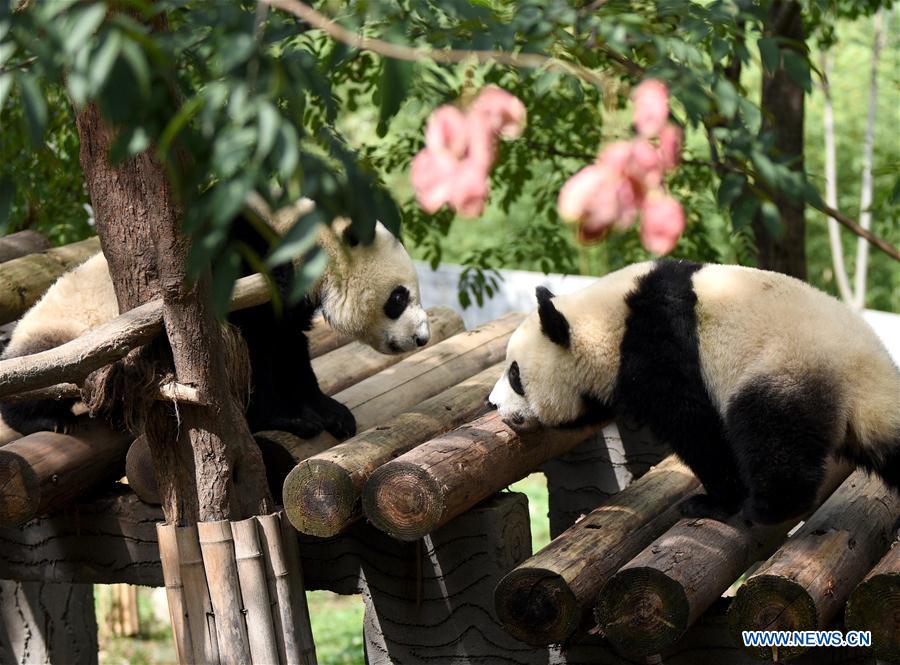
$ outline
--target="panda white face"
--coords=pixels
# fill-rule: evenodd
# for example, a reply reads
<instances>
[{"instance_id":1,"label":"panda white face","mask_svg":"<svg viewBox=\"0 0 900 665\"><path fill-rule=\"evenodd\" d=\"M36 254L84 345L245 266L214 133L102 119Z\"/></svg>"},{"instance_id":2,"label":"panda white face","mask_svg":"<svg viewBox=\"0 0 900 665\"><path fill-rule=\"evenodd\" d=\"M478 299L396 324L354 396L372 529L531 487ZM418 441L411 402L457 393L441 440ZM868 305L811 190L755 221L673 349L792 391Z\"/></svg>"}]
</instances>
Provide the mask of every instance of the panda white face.
<instances>
[{"instance_id":1,"label":"panda white face","mask_svg":"<svg viewBox=\"0 0 900 665\"><path fill-rule=\"evenodd\" d=\"M528 431L540 426L560 426L579 421L587 411L584 393L586 388L584 365L578 362L571 348L571 333L568 321L552 304L550 291L540 287L538 291L539 310L524 321L511 337L507 349L506 370L493 389L488 399L498 410L503 421L518 432Z\"/></svg>"}]
</instances>

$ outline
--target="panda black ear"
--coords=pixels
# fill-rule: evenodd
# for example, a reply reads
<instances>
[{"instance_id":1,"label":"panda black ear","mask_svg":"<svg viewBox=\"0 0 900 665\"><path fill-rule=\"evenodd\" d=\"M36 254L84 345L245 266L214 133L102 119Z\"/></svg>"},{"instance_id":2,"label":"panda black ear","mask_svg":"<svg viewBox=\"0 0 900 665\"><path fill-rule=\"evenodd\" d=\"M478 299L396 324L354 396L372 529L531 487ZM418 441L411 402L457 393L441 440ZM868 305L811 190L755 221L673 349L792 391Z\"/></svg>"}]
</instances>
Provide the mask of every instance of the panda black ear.
<instances>
[{"instance_id":1,"label":"panda black ear","mask_svg":"<svg viewBox=\"0 0 900 665\"><path fill-rule=\"evenodd\" d=\"M350 247L356 247L360 243L359 239L353 230L352 224L348 224L344 230L342 236L343 241Z\"/></svg>"},{"instance_id":2,"label":"panda black ear","mask_svg":"<svg viewBox=\"0 0 900 665\"><path fill-rule=\"evenodd\" d=\"M553 342L565 348L570 348L570 326L564 315L556 309L551 299L555 296L547 288L540 286L535 290L538 303L538 311L543 333Z\"/></svg>"}]
</instances>

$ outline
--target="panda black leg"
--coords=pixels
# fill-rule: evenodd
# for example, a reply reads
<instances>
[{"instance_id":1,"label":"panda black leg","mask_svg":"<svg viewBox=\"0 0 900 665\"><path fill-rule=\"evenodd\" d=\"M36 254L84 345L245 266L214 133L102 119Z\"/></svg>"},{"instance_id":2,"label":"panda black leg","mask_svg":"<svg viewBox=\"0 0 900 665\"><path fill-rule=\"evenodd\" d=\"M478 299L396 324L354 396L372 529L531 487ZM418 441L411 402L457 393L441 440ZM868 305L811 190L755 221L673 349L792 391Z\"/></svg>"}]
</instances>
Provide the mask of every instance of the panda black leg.
<instances>
[{"instance_id":1,"label":"panda black leg","mask_svg":"<svg viewBox=\"0 0 900 665\"><path fill-rule=\"evenodd\" d=\"M0 403L0 414L7 425L24 436L41 431L47 431L65 433L72 430L78 418L72 413L72 408L76 401L71 399L59 400L30 400L18 402Z\"/></svg>"},{"instance_id":2,"label":"panda black leg","mask_svg":"<svg viewBox=\"0 0 900 665\"><path fill-rule=\"evenodd\" d=\"M827 457L832 452L839 427L836 404L830 385L825 381L807 377L800 381L775 381L762 379L747 387L733 399L727 413L726 428L735 452L741 474L749 490L749 495L743 507L745 518L764 525L778 523L801 515L813 506L824 477Z\"/></svg>"},{"instance_id":3,"label":"panda black leg","mask_svg":"<svg viewBox=\"0 0 900 665\"><path fill-rule=\"evenodd\" d=\"M679 504L679 510L683 516L694 518L709 518L723 521L738 511L746 496L746 490L730 448L724 440L706 440L703 447L682 448L676 447L676 451L703 484L706 493L693 496Z\"/></svg>"}]
</instances>

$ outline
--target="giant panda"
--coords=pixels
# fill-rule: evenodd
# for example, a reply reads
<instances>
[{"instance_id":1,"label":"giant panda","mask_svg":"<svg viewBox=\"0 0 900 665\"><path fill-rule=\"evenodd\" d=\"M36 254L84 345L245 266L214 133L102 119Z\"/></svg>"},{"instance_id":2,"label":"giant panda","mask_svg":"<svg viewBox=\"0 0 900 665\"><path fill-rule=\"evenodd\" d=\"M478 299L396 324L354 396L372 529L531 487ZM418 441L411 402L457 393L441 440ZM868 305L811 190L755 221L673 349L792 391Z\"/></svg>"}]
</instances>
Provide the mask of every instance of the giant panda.
<instances>
[{"instance_id":1,"label":"giant panda","mask_svg":"<svg viewBox=\"0 0 900 665\"><path fill-rule=\"evenodd\" d=\"M386 354L401 353L426 344L430 337L427 314L421 304L416 269L401 242L379 222L371 242L364 245L353 238L349 220L337 219L331 228L320 231L317 241L329 257L327 268L310 294L278 315L270 302L230 314L229 321L239 329L249 350L252 385L247 414L251 431L285 430L308 439L324 430L341 439L355 434L355 421L348 408L321 392L311 366L306 335L315 312L320 309L333 328ZM118 307L105 257L99 253L58 279L40 300L19 321L1 358L9 358L38 352L69 341L118 316ZM43 400L0 403L0 415L8 426L23 435L42 430L67 431L75 421L75 400ZM242 217L235 222L237 236L264 254L261 238L247 218ZM273 271L274 281L284 296L295 268L289 263Z\"/></svg>"},{"instance_id":2,"label":"giant panda","mask_svg":"<svg viewBox=\"0 0 900 665\"><path fill-rule=\"evenodd\" d=\"M813 505L829 455L840 456L877 474L890 486L900 491L900 373L883 345L862 318L835 299L792 277L752 268L663 260L633 265L607 275L581 291L557 297L541 286L537 291L538 310L522 323L508 342L506 370L488 397L508 426L520 431L539 426L560 427L624 414L648 426L658 439L668 442L704 485L705 491L681 505L684 515L722 519L741 510L747 519L760 523L776 523L801 514Z\"/></svg>"}]
</instances>

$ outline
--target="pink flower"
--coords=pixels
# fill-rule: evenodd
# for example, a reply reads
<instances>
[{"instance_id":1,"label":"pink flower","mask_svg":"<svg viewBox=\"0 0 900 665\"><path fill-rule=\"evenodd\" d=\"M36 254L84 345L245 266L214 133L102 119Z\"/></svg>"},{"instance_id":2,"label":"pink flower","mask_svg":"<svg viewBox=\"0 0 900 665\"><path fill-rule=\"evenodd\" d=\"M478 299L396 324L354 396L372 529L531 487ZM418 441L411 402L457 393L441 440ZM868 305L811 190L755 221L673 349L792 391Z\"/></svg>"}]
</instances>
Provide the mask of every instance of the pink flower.
<instances>
[{"instance_id":1,"label":"pink flower","mask_svg":"<svg viewBox=\"0 0 900 665\"><path fill-rule=\"evenodd\" d=\"M658 187L662 184L662 171L660 155L655 147L648 141L644 139L634 139L632 143L632 158L625 173L644 187L650 189Z\"/></svg>"},{"instance_id":2,"label":"pink flower","mask_svg":"<svg viewBox=\"0 0 900 665\"><path fill-rule=\"evenodd\" d=\"M480 167L487 175L496 159L496 133L493 129L488 118L480 114L469 114L466 119L467 141L467 159Z\"/></svg>"},{"instance_id":3,"label":"pink flower","mask_svg":"<svg viewBox=\"0 0 900 665\"><path fill-rule=\"evenodd\" d=\"M584 218L592 201L593 195L609 177L609 170L601 166L591 165L580 170L566 181L560 191L557 205L560 216L566 221L579 221Z\"/></svg>"},{"instance_id":4,"label":"pink flower","mask_svg":"<svg viewBox=\"0 0 900 665\"><path fill-rule=\"evenodd\" d=\"M667 123L662 129L659 134L659 144L660 162L664 171L668 171L674 168L679 164L680 160L683 143L683 132L680 127L672 123Z\"/></svg>"},{"instance_id":5,"label":"pink flower","mask_svg":"<svg viewBox=\"0 0 900 665\"><path fill-rule=\"evenodd\" d=\"M466 217L476 217L482 214L489 191L489 181L486 173L479 164L466 160L460 164L456 172L450 197L450 206L456 210L459 215Z\"/></svg>"},{"instance_id":6,"label":"pink flower","mask_svg":"<svg viewBox=\"0 0 900 665\"><path fill-rule=\"evenodd\" d=\"M642 216L640 233L642 243L646 249L655 254L662 255L669 253L676 246L677 242L685 227L685 219L684 212L679 202L674 198L659 191L654 191L649 194L645 200L641 209Z\"/></svg>"},{"instance_id":7,"label":"pink flower","mask_svg":"<svg viewBox=\"0 0 900 665\"><path fill-rule=\"evenodd\" d=\"M468 130L464 114L454 106L444 105L432 112L428 120L425 133L425 142L426 148L434 152L446 152L459 159L465 155L468 138Z\"/></svg>"},{"instance_id":8,"label":"pink flower","mask_svg":"<svg viewBox=\"0 0 900 665\"><path fill-rule=\"evenodd\" d=\"M635 106L633 117L633 123L639 134L646 138L656 137L667 121L669 113L668 90L664 83L655 79L647 79L635 88L632 95Z\"/></svg>"},{"instance_id":9,"label":"pink flower","mask_svg":"<svg viewBox=\"0 0 900 665\"><path fill-rule=\"evenodd\" d=\"M526 121L526 110L523 103L517 97L494 85L489 85L482 89L470 109L471 115L481 115L487 119L492 131L508 139L518 138L523 132Z\"/></svg>"},{"instance_id":10,"label":"pink flower","mask_svg":"<svg viewBox=\"0 0 900 665\"><path fill-rule=\"evenodd\" d=\"M597 162L603 166L617 172L624 172L631 160L632 156L632 141L616 141L604 147L597 158Z\"/></svg>"},{"instance_id":11,"label":"pink flower","mask_svg":"<svg viewBox=\"0 0 900 665\"><path fill-rule=\"evenodd\" d=\"M432 215L443 205L449 201L458 167L458 161L448 152L435 151L425 148L414 157L411 164L411 180L417 200L421 208Z\"/></svg>"}]
</instances>

